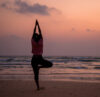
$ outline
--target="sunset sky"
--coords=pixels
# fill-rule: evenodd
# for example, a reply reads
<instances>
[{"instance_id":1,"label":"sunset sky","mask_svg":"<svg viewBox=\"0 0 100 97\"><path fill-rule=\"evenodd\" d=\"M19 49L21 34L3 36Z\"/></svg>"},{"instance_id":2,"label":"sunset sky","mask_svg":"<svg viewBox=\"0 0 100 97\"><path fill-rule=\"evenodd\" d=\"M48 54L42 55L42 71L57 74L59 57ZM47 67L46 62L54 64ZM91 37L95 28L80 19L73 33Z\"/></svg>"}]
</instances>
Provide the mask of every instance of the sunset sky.
<instances>
[{"instance_id":1,"label":"sunset sky","mask_svg":"<svg viewBox=\"0 0 100 97\"><path fill-rule=\"evenodd\" d=\"M31 38L33 31L35 20L38 19L42 32L44 39L44 55L57 56L59 55L64 56L62 55L71 56L100 56L100 0L0 0L0 55L31 55Z\"/></svg>"}]
</instances>

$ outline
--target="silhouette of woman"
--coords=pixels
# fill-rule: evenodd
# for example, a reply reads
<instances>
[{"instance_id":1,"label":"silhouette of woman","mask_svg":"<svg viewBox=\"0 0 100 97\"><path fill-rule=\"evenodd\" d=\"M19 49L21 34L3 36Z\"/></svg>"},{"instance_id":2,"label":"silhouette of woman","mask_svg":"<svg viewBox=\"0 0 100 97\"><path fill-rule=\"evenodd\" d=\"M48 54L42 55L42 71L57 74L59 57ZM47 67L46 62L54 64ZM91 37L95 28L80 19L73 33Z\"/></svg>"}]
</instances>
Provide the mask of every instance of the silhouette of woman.
<instances>
[{"instance_id":1,"label":"silhouette of woman","mask_svg":"<svg viewBox=\"0 0 100 97\"><path fill-rule=\"evenodd\" d=\"M37 88L37 90L40 90L39 83L39 69L42 68L47 68L52 67L53 64L50 62L46 60L42 57L43 51L43 38L39 24L37 20L36 21L35 25L34 30L31 41L32 45L32 51L33 55L32 58L31 63L34 73L34 78ZM36 26L38 26L38 28L39 34L36 33Z\"/></svg>"}]
</instances>

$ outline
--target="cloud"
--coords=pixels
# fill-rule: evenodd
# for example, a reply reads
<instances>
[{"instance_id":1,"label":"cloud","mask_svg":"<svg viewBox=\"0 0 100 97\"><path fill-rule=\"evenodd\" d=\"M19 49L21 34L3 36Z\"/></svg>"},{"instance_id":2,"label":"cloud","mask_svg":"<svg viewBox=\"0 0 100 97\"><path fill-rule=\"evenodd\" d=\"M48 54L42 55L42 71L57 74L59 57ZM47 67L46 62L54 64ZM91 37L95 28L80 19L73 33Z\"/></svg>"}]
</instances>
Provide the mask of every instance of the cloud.
<instances>
[{"instance_id":1,"label":"cloud","mask_svg":"<svg viewBox=\"0 0 100 97\"><path fill-rule=\"evenodd\" d=\"M72 27L71 31L75 31L77 29L73 28Z\"/></svg>"},{"instance_id":2,"label":"cloud","mask_svg":"<svg viewBox=\"0 0 100 97\"><path fill-rule=\"evenodd\" d=\"M91 29L87 28L86 30L87 32L91 32Z\"/></svg>"},{"instance_id":3,"label":"cloud","mask_svg":"<svg viewBox=\"0 0 100 97\"><path fill-rule=\"evenodd\" d=\"M58 13L61 12L55 8L49 8L48 6L39 4L40 3L33 4L35 5L30 5L28 4L24 1L19 0L15 0L15 1L12 8L11 3L7 2L1 4L0 6L3 8L4 8L15 11L15 12L25 14L29 13L34 14L46 15L50 15L51 12L54 11Z\"/></svg>"},{"instance_id":4,"label":"cloud","mask_svg":"<svg viewBox=\"0 0 100 97\"><path fill-rule=\"evenodd\" d=\"M87 28L86 31L87 32L99 32L94 29Z\"/></svg>"}]
</instances>

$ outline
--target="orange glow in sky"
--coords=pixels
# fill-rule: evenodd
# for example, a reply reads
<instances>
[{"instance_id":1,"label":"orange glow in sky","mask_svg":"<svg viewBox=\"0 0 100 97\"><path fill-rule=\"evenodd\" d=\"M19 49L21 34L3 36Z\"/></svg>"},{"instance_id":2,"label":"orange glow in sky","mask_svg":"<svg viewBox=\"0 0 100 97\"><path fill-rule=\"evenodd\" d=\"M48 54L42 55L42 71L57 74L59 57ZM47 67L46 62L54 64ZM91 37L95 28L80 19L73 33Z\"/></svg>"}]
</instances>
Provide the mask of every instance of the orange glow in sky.
<instances>
[{"instance_id":1,"label":"orange glow in sky","mask_svg":"<svg viewBox=\"0 0 100 97\"><path fill-rule=\"evenodd\" d=\"M44 38L44 43L45 45L44 50L44 54L47 55L70 55L85 56L83 55L90 56L99 56L100 54L100 43L99 45L100 37L100 0L53 0L54 1L48 0L35 0L37 1L29 0L18 0L16 3L16 0L6 0L0 0L0 37L8 37L13 35L22 39L24 39L30 43L30 39L32 35L33 27L34 29L35 20L38 19L41 27ZM3 47L3 42L2 42L0 47L2 46L1 54L4 55L6 50L5 48L6 46ZM30 47L26 46L27 50L25 54L30 54L31 45ZM16 49L15 52L19 52L20 51ZM13 53L11 52L10 54L14 54L14 51ZM20 8L20 10L18 9L16 8ZM51 46L52 44L52 48L50 48ZM58 49L58 50L55 49L59 48Z\"/></svg>"}]
</instances>

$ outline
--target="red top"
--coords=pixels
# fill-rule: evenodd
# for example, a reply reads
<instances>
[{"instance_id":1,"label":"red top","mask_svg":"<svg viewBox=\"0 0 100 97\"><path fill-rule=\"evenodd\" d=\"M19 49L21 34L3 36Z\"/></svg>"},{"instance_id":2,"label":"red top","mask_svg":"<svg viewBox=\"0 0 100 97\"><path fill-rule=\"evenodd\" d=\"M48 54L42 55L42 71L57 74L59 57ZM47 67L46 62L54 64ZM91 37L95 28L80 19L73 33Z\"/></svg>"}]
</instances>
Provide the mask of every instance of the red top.
<instances>
[{"instance_id":1,"label":"red top","mask_svg":"<svg viewBox=\"0 0 100 97\"><path fill-rule=\"evenodd\" d=\"M42 55L43 51L43 39L41 39L37 42L36 43L34 39L31 40L32 46L32 53L35 55Z\"/></svg>"}]
</instances>

